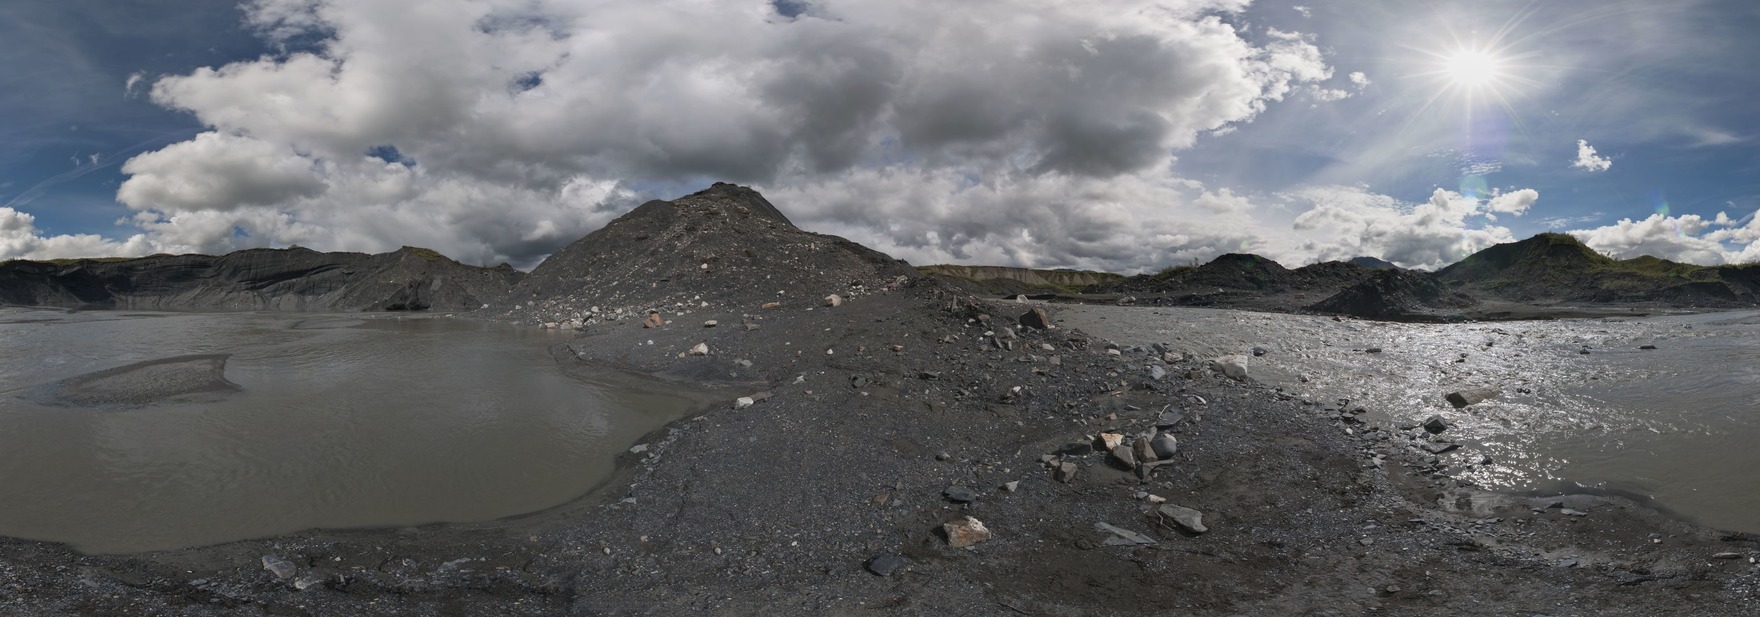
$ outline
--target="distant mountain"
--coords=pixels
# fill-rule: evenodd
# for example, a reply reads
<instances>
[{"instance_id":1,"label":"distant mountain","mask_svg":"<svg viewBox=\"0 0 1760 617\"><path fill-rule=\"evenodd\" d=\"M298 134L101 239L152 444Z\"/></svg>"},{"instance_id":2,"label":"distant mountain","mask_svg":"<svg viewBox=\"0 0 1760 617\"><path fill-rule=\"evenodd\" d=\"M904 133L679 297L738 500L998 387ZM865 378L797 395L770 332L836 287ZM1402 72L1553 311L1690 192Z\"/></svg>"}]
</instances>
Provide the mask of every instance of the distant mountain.
<instances>
[{"instance_id":1,"label":"distant mountain","mask_svg":"<svg viewBox=\"0 0 1760 617\"><path fill-rule=\"evenodd\" d=\"M941 278L976 293L1004 296L1041 293L1076 293L1087 287L1123 280L1126 276L1112 273L1066 269L1035 269L993 266L930 265L917 267L918 271L926 275Z\"/></svg>"},{"instance_id":2,"label":"distant mountain","mask_svg":"<svg viewBox=\"0 0 1760 617\"><path fill-rule=\"evenodd\" d=\"M1723 306L1750 304L1760 301L1760 289L1740 266L1708 267L1684 264L1647 256L1618 261L1597 252L1574 237L1565 234L1545 233L1528 239L1489 247L1437 272L1438 278L1479 297L1524 302L1658 302L1676 305Z\"/></svg>"},{"instance_id":3,"label":"distant mountain","mask_svg":"<svg viewBox=\"0 0 1760 617\"><path fill-rule=\"evenodd\" d=\"M1400 268L1395 264L1378 258L1367 256L1360 256L1349 259L1345 263L1373 270L1396 269Z\"/></svg>"},{"instance_id":4,"label":"distant mountain","mask_svg":"<svg viewBox=\"0 0 1760 617\"><path fill-rule=\"evenodd\" d=\"M1423 272L1395 268L1378 270L1369 278L1307 308L1314 312L1344 314L1372 319L1402 321L1448 321L1459 320L1459 311L1477 304L1477 300L1458 292L1434 275Z\"/></svg>"},{"instance_id":5,"label":"distant mountain","mask_svg":"<svg viewBox=\"0 0 1760 617\"><path fill-rule=\"evenodd\" d=\"M393 252L373 255L346 252L326 253L298 247L283 249L250 249L219 256L195 255L159 255L129 259L80 259L45 261L11 261L0 265L0 303L21 305L110 308L118 309L335 311L386 310L474 310L503 295L523 274L509 267L483 268L464 265L427 249L406 247Z\"/></svg>"}]
</instances>

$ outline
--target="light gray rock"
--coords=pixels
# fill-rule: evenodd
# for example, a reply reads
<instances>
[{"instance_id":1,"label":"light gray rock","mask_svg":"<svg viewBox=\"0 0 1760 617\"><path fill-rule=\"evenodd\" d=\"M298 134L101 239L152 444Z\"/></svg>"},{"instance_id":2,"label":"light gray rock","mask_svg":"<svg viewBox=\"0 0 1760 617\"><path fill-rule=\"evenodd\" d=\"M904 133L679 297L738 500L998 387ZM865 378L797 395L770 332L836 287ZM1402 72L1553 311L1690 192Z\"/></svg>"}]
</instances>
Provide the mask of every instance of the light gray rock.
<instances>
[{"instance_id":1,"label":"light gray rock","mask_svg":"<svg viewBox=\"0 0 1760 617\"><path fill-rule=\"evenodd\" d=\"M1173 435L1165 433L1160 433L1150 440L1150 445L1158 460L1170 459L1177 451L1178 447L1177 440Z\"/></svg>"},{"instance_id":2,"label":"light gray rock","mask_svg":"<svg viewBox=\"0 0 1760 617\"><path fill-rule=\"evenodd\" d=\"M263 555L261 561L264 569L272 573L280 580L285 580L293 577L297 572L297 566L292 562L274 554Z\"/></svg>"},{"instance_id":3,"label":"light gray rock","mask_svg":"<svg viewBox=\"0 0 1760 617\"><path fill-rule=\"evenodd\" d=\"M1126 546L1153 545L1158 542L1149 536L1108 524L1104 522L1098 522L1094 524L1095 530L1111 534L1103 543L1110 546Z\"/></svg>"},{"instance_id":4,"label":"light gray rock","mask_svg":"<svg viewBox=\"0 0 1760 617\"><path fill-rule=\"evenodd\" d=\"M1209 531L1202 521L1202 513L1196 510L1172 504L1163 504L1154 511L1164 522L1169 522L1190 533L1201 534Z\"/></svg>"}]
</instances>

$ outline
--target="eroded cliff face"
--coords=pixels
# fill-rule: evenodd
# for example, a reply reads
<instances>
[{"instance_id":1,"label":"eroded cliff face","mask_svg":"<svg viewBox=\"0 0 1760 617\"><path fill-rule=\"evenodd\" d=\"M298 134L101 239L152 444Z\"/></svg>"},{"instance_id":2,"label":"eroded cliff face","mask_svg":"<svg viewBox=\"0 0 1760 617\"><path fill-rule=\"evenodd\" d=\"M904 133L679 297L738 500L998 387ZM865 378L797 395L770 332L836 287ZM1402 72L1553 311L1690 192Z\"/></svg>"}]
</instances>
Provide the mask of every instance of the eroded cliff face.
<instances>
[{"instance_id":1,"label":"eroded cliff face","mask_svg":"<svg viewBox=\"0 0 1760 617\"><path fill-rule=\"evenodd\" d=\"M291 311L473 310L504 295L524 275L510 267L483 268L464 265L429 250L409 247L385 254L322 253L298 247L286 249L252 249L219 256L193 255L158 255L135 259L112 260L16 261L0 264L0 304L146 310L268 310Z\"/></svg>"}]
</instances>

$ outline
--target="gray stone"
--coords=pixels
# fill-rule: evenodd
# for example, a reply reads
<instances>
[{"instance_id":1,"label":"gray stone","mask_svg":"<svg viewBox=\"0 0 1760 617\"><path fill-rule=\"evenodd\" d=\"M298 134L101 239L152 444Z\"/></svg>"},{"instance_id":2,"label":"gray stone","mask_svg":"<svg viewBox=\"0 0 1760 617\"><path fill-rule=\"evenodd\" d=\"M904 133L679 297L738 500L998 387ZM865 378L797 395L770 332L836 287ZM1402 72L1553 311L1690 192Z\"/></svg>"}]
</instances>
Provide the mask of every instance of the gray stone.
<instances>
[{"instance_id":1,"label":"gray stone","mask_svg":"<svg viewBox=\"0 0 1760 617\"><path fill-rule=\"evenodd\" d=\"M1421 424L1423 429L1432 434L1440 434L1448 429L1448 425L1439 415L1432 415Z\"/></svg>"},{"instance_id":2,"label":"gray stone","mask_svg":"<svg viewBox=\"0 0 1760 617\"><path fill-rule=\"evenodd\" d=\"M1177 440L1174 436L1166 433L1162 433L1157 435L1149 441L1151 447L1158 460L1170 459L1177 451L1178 447Z\"/></svg>"},{"instance_id":3,"label":"gray stone","mask_svg":"<svg viewBox=\"0 0 1760 617\"><path fill-rule=\"evenodd\" d=\"M698 343L689 350L688 354L692 356L705 356L709 354L709 348L706 343Z\"/></svg>"},{"instance_id":4,"label":"gray stone","mask_svg":"<svg viewBox=\"0 0 1760 617\"><path fill-rule=\"evenodd\" d=\"M1042 330L1048 329L1051 325L1051 321L1047 313L1041 308L1036 307L1019 316L1018 323L1023 327L1032 328Z\"/></svg>"},{"instance_id":5,"label":"gray stone","mask_svg":"<svg viewBox=\"0 0 1760 617\"><path fill-rule=\"evenodd\" d=\"M745 409L750 407L756 402L750 397L738 397L734 403L734 409Z\"/></svg>"},{"instance_id":6,"label":"gray stone","mask_svg":"<svg viewBox=\"0 0 1760 617\"><path fill-rule=\"evenodd\" d=\"M1172 504L1163 504L1154 511L1165 521L1169 522L1190 533L1201 534L1209 530L1202 524L1202 513L1196 510Z\"/></svg>"},{"instance_id":7,"label":"gray stone","mask_svg":"<svg viewBox=\"0 0 1760 617\"><path fill-rule=\"evenodd\" d=\"M707 320L702 324L706 328L713 328L718 326L718 320Z\"/></svg>"},{"instance_id":8,"label":"gray stone","mask_svg":"<svg viewBox=\"0 0 1760 617\"><path fill-rule=\"evenodd\" d=\"M951 486L944 490L943 495L950 501L957 503L967 503L977 500L977 493L968 487L955 485Z\"/></svg>"},{"instance_id":9,"label":"gray stone","mask_svg":"<svg viewBox=\"0 0 1760 617\"><path fill-rule=\"evenodd\" d=\"M1423 445L1423 449L1433 454L1441 454L1452 451L1459 448L1459 444L1448 442L1438 442Z\"/></svg>"},{"instance_id":10,"label":"gray stone","mask_svg":"<svg viewBox=\"0 0 1760 617\"><path fill-rule=\"evenodd\" d=\"M1450 404L1457 408L1463 408L1499 396L1501 392L1495 389L1484 388L1480 389L1468 389L1448 393L1445 397Z\"/></svg>"},{"instance_id":11,"label":"gray stone","mask_svg":"<svg viewBox=\"0 0 1760 617\"><path fill-rule=\"evenodd\" d=\"M1266 355L1269 351L1265 348L1261 347L1252 347L1252 354L1257 357Z\"/></svg>"},{"instance_id":12,"label":"gray stone","mask_svg":"<svg viewBox=\"0 0 1760 617\"><path fill-rule=\"evenodd\" d=\"M1094 525L1096 530L1110 534L1103 544L1111 546L1118 546L1155 545L1157 541L1146 535L1101 522Z\"/></svg>"},{"instance_id":13,"label":"gray stone","mask_svg":"<svg viewBox=\"0 0 1760 617\"><path fill-rule=\"evenodd\" d=\"M1112 460L1126 469L1130 469L1134 470L1137 466L1138 462L1131 448L1122 446L1112 448L1110 452Z\"/></svg>"},{"instance_id":14,"label":"gray stone","mask_svg":"<svg viewBox=\"0 0 1760 617\"><path fill-rule=\"evenodd\" d=\"M1147 438L1138 438L1133 445L1132 451L1137 461L1144 463L1151 463L1160 459L1151 444L1151 440Z\"/></svg>"},{"instance_id":15,"label":"gray stone","mask_svg":"<svg viewBox=\"0 0 1760 617\"><path fill-rule=\"evenodd\" d=\"M1160 414L1156 423L1157 428L1165 430L1171 428L1184 420L1184 415L1182 411L1178 410L1170 410Z\"/></svg>"},{"instance_id":16,"label":"gray stone","mask_svg":"<svg viewBox=\"0 0 1760 617\"><path fill-rule=\"evenodd\" d=\"M1164 379L1167 375L1165 369L1158 365L1151 365L1149 368L1149 377L1154 380L1159 381Z\"/></svg>"},{"instance_id":17,"label":"gray stone","mask_svg":"<svg viewBox=\"0 0 1760 617\"><path fill-rule=\"evenodd\" d=\"M884 577L889 576L900 569L908 566L908 560L898 555L885 554L873 557L867 562L866 567L873 574Z\"/></svg>"},{"instance_id":18,"label":"gray stone","mask_svg":"<svg viewBox=\"0 0 1760 617\"><path fill-rule=\"evenodd\" d=\"M1064 483L1071 483L1075 478L1079 469L1075 463L1069 462L1061 462L1053 470L1053 477L1056 481Z\"/></svg>"},{"instance_id":19,"label":"gray stone","mask_svg":"<svg viewBox=\"0 0 1760 617\"><path fill-rule=\"evenodd\" d=\"M1019 481L1010 481L1003 484L1002 488L1006 491L1010 492L1014 492L1018 491L1020 483Z\"/></svg>"},{"instance_id":20,"label":"gray stone","mask_svg":"<svg viewBox=\"0 0 1760 617\"><path fill-rule=\"evenodd\" d=\"M262 556L261 561L264 569L272 573L280 580L285 580L293 577L297 572L297 566L293 563L277 555L271 554Z\"/></svg>"}]
</instances>

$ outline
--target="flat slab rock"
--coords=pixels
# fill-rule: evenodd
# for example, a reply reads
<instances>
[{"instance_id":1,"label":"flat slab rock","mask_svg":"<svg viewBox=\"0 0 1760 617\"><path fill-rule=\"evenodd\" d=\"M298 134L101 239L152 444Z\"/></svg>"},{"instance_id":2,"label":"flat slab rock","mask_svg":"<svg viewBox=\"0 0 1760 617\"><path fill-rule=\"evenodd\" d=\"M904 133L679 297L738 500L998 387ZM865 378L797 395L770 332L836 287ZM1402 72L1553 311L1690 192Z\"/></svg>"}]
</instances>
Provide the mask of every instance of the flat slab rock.
<instances>
[{"instance_id":1,"label":"flat slab rock","mask_svg":"<svg viewBox=\"0 0 1760 617\"><path fill-rule=\"evenodd\" d=\"M1153 511L1165 522L1171 522L1179 528L1192 534L1201 534L1209 531L1202 521L1202 513L1196 510L1172 504L1163 504Z\"/></svg>"}]
</instances>

